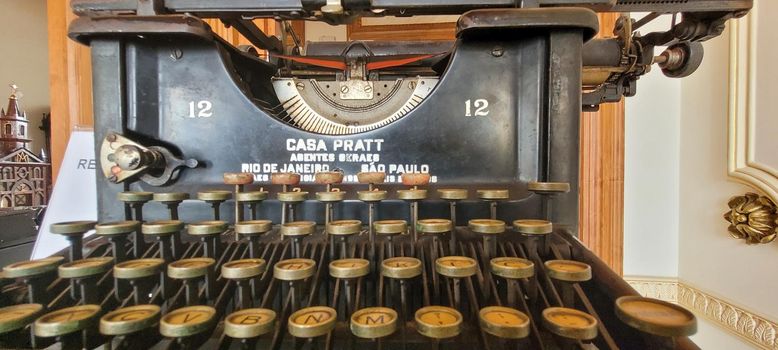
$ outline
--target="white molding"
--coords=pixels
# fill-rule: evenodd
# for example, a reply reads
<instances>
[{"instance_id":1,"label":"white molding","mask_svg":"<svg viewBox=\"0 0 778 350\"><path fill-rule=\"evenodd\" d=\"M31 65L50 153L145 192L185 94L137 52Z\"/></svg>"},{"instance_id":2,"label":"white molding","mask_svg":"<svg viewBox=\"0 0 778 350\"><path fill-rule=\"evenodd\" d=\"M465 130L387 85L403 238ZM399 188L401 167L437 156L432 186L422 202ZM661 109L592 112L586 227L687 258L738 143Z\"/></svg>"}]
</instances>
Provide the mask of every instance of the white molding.
<instances>
[{"instance_id":1,"label":"white molding","mask_svg":"<svg viewBox=\"0 0 778 350\"><path fill-rule=\"evenodd\" d=\"M728 332L759 349L778 350L778 323L777 323L722 298L703 291L684 282L668 278L625 277L625 280L643 296L654 298L677 303Z\"/></svg>"},{"instance_id":2,"label":"white molding","mask_svg":"<svg viewBox=\"0 0 778 350\"><path fill-rule=\"evenodd\" d=\"M758 46L756 28L758 2L754 2L754 7L747 16L729 22L730 28L728 110L728 175L730 179L749 186L769 197L773 202L778 203L778 171L769 165L760 162L754 158L756 138L755 131L755 88L758 75L756 71L756 51Z\"/></svg>"}]
</instances>

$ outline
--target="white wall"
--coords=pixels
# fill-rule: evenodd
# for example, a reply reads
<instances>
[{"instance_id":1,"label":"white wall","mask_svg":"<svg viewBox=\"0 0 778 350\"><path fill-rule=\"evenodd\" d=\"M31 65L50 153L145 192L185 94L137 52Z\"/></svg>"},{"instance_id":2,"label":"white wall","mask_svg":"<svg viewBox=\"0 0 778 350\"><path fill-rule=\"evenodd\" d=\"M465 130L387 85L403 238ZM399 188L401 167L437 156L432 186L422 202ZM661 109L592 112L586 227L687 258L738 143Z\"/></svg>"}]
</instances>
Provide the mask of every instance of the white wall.
<instances>
[{"instance_id":1,"label":"white wall","mask_svg":"<svg viewBox=\"0 0 778 350\"><path fill-rule=\"evenodd\" d=\"M655 68L637 82L637 95L626 99L625 142L625 155L624 270L624 276L676 277L678 273L679 176L680 110L681 80L666 78L659 69ZM640 31L665 30L669 27L669 17L664 16ZM637 19L643 14L632 14ZM657 54L663 49L657 48Z\"/></svg>"},{"instance_id":2,"label":"white wall","mask_svg":"<svg viewBox=\"0 0 778 350\"><path fill-rule=\"evenodd\" d=\"M7 105L7 99L11 92L7 85L13 83L18 85L24 96L20 101L21 108L26 111L29 121L29 134L33 141L27 147L37 155L45 143L45 135L40 129L42 114L49 111L49 93L46 0L0 0L0 24L2 24L2 34L0 34L0 104L4 110Z\"/></svg>"}]
</instances>

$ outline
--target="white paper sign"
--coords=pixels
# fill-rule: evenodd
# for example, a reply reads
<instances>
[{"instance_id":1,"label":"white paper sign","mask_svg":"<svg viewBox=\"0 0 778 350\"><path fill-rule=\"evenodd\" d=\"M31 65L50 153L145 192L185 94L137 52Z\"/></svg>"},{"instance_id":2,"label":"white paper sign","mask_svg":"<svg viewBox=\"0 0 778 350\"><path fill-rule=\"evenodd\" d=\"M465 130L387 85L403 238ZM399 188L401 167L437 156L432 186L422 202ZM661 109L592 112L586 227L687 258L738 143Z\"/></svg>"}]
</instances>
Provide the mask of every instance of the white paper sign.
<instances>
[{"instance_id":1,"label":"white paper sign","mask_svg":"<svg viewBox=\"0 0 778 350\"><path fill-rule=\"evenodd\" d=\"M97 165L94 152L94 140L92 131L74 131L71 135L45 215L35 243L31 259L45 258L67 247L69 243L62 236L50 233L49 228L52 223L85 220L97 220L96 169Z\"/></svg>"}]
</instances>

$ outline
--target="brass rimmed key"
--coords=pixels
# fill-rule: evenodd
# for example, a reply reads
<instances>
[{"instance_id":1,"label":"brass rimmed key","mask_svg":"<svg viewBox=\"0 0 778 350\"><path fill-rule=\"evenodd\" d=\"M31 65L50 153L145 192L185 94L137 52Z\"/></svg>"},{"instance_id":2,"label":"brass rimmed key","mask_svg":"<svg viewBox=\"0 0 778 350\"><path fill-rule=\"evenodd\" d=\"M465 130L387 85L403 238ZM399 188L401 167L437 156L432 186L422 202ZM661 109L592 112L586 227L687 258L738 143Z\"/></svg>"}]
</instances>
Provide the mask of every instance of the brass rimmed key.
<instances>
[{"instance_id":1,"label":"brass rimmed key","mask_svg":"<svg viewBox=\"0 0 778 350\"><path fill-rule=\"evenodd\" d=\"M545 328L558 337L564 350L577 349L577 341L594 339L598 334L598 320L586 313L575 309L560 307L551 307L543 310L542 315L542 322Z\"/></svg>"},{"instance_id":2,"label":"brass rimmed key","mask_svg":"<svg viewBox=\"0 0 778 350\"><path fill-rule=\"evenodd\" d=\"M358 310L351 315L350 322L351 333L360 338L371 339L379 339L393 334L397 328L398 313L392 309L384 307L370 307Z\"/></svg>"},{"instance_id":3,"label":"brass rimmed key","mask_svg":"<svg viewBox=\"0 0 778 350\"><path fill-rule=\"evenodd\" d=\"M145 204L153 199L153 192L135 192L129 191L127 192L121 192L117 193L117 200L124 202L125 214L125 220L131 221L131 220L143 222L143 213L142 209Z\"/></svg>"},{"instance_id":4,"label":"brass rimmed key","mask_svg":"<svg viewBox=\"0 0 778 350\"><path fill-rule=\"evenodd\" d=\"M202 191L197 193L197 199L205 202L211 205L213 213L213 220L217 221L220 220L220 210L221 204L228 200L232 198L232 192L228 191L220 190L209 190L207 191Z\"/></svg>"},{"instance_id":5,"label":"brass rimmed key","mask_svg":"<svg viewBox=\"0 0 778 350\"><path fill-rule=\"evenodd\" d=\"M149 329L157 325L160 319L161 307L151 304L144 304L125 307L109 312L100 318L99 329L101 334L112 336L131 336L136 333ZM126 343L129 345L139 340L137 339L131 339Z\"/></svg>"},{"instance_id":6,"label":"brass rimmed key","mask_svg":"<svg viewBox=\"0 0 778 350\"><path fill-rule=\"evenodd\" d=\"M537 182L533 181L528 183L528 191L532 192L541 196L541 211L542 217L546 220L551 221L552 206L553 200L557 195L570 192L570 184L566 182Z\"/></svg>"},{"instance_id":7,"label":"brass rimmed key","mask_svg":"<svg viewBox=\"0 0 778 350\"><path fill-rule=\"evenodd\" d=\"M169 220L179 220L178 208L181 203L185 200L191 199L189 193L173 192L166 193L154 193L153 198L154 201L163 204L167 207L169 214Z\"/></svg>"},{"instance_id":8,"label":"brass rimmed key","mask_svg":"<svg viewBox=\"0 0 778 350\"><path fill-rule=\"evenodd\" d=\"M190 344L189 339L194 336L210 330L216 325L216 315L217 311L213 307L200 305L195 305L177 309L169 312L162 317L159 323L159 330L162 335L169 338L175 338L181 347L186 349L191 348L197 348L199 344Z\"/></svg>"},{"instance_id":9,"label":"brass rimmed key","mask_svg":"<svg viewBox=\"0 0 778 350\"><path fill-rule=\"evenodd\" d=\"M224 319L224 331L226 335L232 338L240 339L244 340L258 337L274 330L276 323L276 314L273 310L261 308L252 308L250 309L245 309L233 312Z\"/></svg>"},{"instance_id":10,"label":"brass rimmed key","mask_svg":"<svg viewBox=\"0 0 778 350\"><path fill-rule=\"evenodd\" d=\"M348 247L348 238L361 232L362 228L362 223L358 220L336 220L328 223L325 228L325 232L331 237L330 250L331 259L337 258L335 252L335 240L339 240L340 252L339 258L349 258Z\"/></svg>"},{"instance_id":11,"label":"brass rimmed key","mask_svg":"<svg viewBox=\"0 0 778 350\"><path fill-rule=\"evenodd\" d=\"M332 261L329 265L329 270L330 276L339 280L343 281L344 291L345 308L346 314L351 314L354 307L355 300L359 297L354 293L356 292L354 284L359 282L359 278L366 276L370 271L370 263L367 259L350 258ZM333 305L337 305L335 300L333 300ZM335 283L339 283L337 280Z\"/></svg>"},{"instance_id":12,"label":"brass rimmed key","mask_svg":"<svg viewBox=\"0 0 778 350\"><path fill-rule=\"evenodd\" d=\"M51 296L46 291L48 285L53 280L58 267L65 259L59 256L53 256L48 258L13 263L4 267L0 276L2 278L17 279L21 279L27 287L28 302L34 304L48 305Z\"/></svg>"},{"instance_id":13,"label":"brass rimmed key","mask_svg":"<svg viewBox=\"0 0 778 350\"><path fill-rule=\"evenodd\" d=\"M375 185L385 183L386 174L383 172L361 172L356 175L359 183L368 185L368 191L358 191L357 193L359 200L368 203L368 230L369 240L371 244L371 258L375 255L375 245L373 244L375 241L375 234L373 225L375 218L375 204L387 198L387 192L376 188Z\"/></svg>"},{"instance_id":14,"label":"brass rimmed key","mask_svg":"<svg viewBox=\"0 0 778 350\"><path fill-rule=\"evenodd\" d=\"M316 192L316 198L317 200L325 203L325 225L334 219L334 214L332 206L333 203L343 201L346 193L342 192L338 188L334 188L333 185L342 183L344 176L343 171L327 171L325 172L317 172L314 176L315 184L326 185L326 190L323 192Z\"/></svg>"},{"instance_id":15,"label":"brass rimmed key","mask_svg":"<svg viewBox=\"0 0 778 350\"><path fill-rule=\"evenodd\" d=\"M43 337L58 337L62 349L71 349L88 347L91 348L88 344L83 344L82 339L89 339L89 337L82 337L82 331L86 331L94 326L102 310L99 305L87 304L60 309L50 312L38 318L35 322L33 327L33 331L36 336Z\"/></svg>"},{"instance_id":16,"label":"brass rimmed key","mask_svg":"<svg viewBox=\"0 0 778 350\"><path fill-rule=\"evenodd\" d=\"M184 229L184 225L181 221L175 220L163 220L159 221L155 221L142 224L141 229L143 234L155 237L159 244L159 253L161 258L168 262L174 261L183 255L182 248L175 245L174 242L173 237L179 235L180 231Z\"/></svg>"},{"instance_id":17,"label":"brass rimmed key","mask_svg":"<svg viewBox=\"0 0 778 350\"><path fill-rule=\"evenodd\" d=\"M553 226L551 222L545 220L527 219L523 219L521 220L515 220L513 223L514 230L527 237L526 242L528 253L531 257L538 254L548 255L548 251L549 245L547 241L549 233L553 232ZM540 245L538 248L538 242Z\"/></svg>"},{"instance_id":18,"label":"brass rimmed key","mask_svg":"<svg viewBox=\"0 0 778 350\"><path fill-rule=\"evenodd\" d=\"M131 234L136 234L136 240L142 224L138 221L121 221L119 222L103 223L95 225L96 234L107 238L111 244L115 263L121 262L127 259L127 255L125 249L125 244L127 240L127 236ZM134 254L137 258L141 252L134 252Z\"/></svg>"},{"instance_id":19,"label":"brass rimmed key","mask_svg":"<svg viewBox=\"0 0 778 350\"><path fill-rule=\"evenodd\" d=\"M298 188L294 188L290 190L289 186L297 186L300 182L300 174L287 172L277 172L271 174L271 184L276 185L282 185L282 191L276 194L282 205L281 218L281 225L289 221L294 221L294 204L304 201L306 198L308 193Z\"/></svg>"},{"instance_id":20,"label":"brass rimmed key","mask_svg":"<svg viewBox=\"0 0 778 350\"><path fill-rule=\"evenodd\" d=\"M468 226L470 230L481 235L483 242L483 251L486 262L497 255L497 237L495 236L505 232L505 222L493 219L473 219L468 222Z\"/></svg>"},{"instance_id":21,"label":"brass rimmed key","mask_svg":"<svg viewBox=\"0 0 778 350\"><path fill-rule=\"evenodd\" d=\"M35 303L31 303L29 304L19 304L0 308L0 335L21 329L32 323L43 311L43 305Z\"/></svg>"},{"instance_id":22,"label":"brass rimmed key","mask_svg":"<svg viewBox=\"0 0 778 350\"><path fill-rule=\"evenodd\" d=\"M549 260L544 263L546 272L549 277L560 282L563 306L574 307L575 299L575 292L571 283L585 282L592 278L592 272L591 268L588 264L571 260Z\"/></svg>"},{"instance_id":23,"label":"brass rimmed key","mask_svg":"<svg viewBox=\"0 0 778 350\"><path fill-rule=\"evenodd\" d=\"M61 222L50 225L50 233L57 234L64 236L69 242L70 247L69 254L69 261L75 261L83 258L83 237L88 231L93 230L96 223L95 221L73 221L69 222Z\"/></svg>"},{"instance_id":24,"label":"brass rimmed key","mask_svg":"<svg viewBox=\"0 0 778 350\"><path fill-rule=\"evenodd\" d=\"M462 289L461 282L463 278L466 282L469 295L474 295L474 289L470 277L476 274L478 270L478 264L474 259L462 256L449 256L440 258L435 261L435 271L439 274L447 277L451 284L450 286L453 293L453 300L455 308L459 309L461 305L461 291ZM471 303L477 300L470 300Z\"/></svg>"},{"instance_id":25,"label":"brass rimmed key","mask_svg":"<svg viewBox=\"0 0 778 350\"><path fill-rule=\"evenodd\" d=\"M534 277L535 267L533 262L526 259L515 257L498 257L491 259L490 263L491 273L505 279L507 283L506 293L507 297L507 304L512 307L516 306L517 295L519 291L519 279ZM535 295L534 291L529 291L531 296ZM530 286L530 288L535 288L535 286ZM534 300L534 298L529 299Z\"/></svg>"},{"instance_id":26,"label":"brass rimmed key","mask_svg":"<svg viewBox=\"0 0 778 350\"><path fill-rule=\"evenodd\" d=\"M203 244L204 256L215 259L219 259L222 250L221 237L219 236L227 230L228 224L224 221L215 220L211 221L203 221L189 224L187 227L188 234L199 238Z\"/></svg>"},{"instance_id":27,"label":"brass rimmed key","mask_svg":"<svg viewBox=\"0 0 778 350\"><path fill-rule=\"evenodd\" d=\"M678 305L661 300L637 296L622 296L615 301L615 309L616 315L621 321L642 332L662 337L687 337L696 333L697 329L697 323L696 316L686 309Z\"/></svg>"},{"instance_id":28,"label":"brass rimmed key","mask_svg":"<svg viewBox=\"0 0 778 350\"><path fill-rule=\"evenodd\" d=\"M251 185L254 181L254 175L251 173L241 172L243 173L223 173L223 181L226 185L230 185L234 186L234 190L233 195L235 199L234 222L238 222L243 221L244 217L243 207L237 197L243 192L246 185Z\"/></svg>"},{"instance_id":29,"label":"brass rimmed key","mask_svg":"<svg viewBox=\"0 0 778 350\"><path fill-rule=\"evenodd\" d=\"M319 337L327 334L335 328L337 317L337 313L335 309L324 306L314 306L301 309L291 314L288 320L288 330L291 335L298 338L306 338L306 339Z\"/></svg>"},{"instance_id":30,"label":"brass rimmed key","mask_svg":"<svg viewBox=\"0 0 778 350\"><path fill-rule=\"evenodd\" d=\"M297 259L288 259L277 262L274 266L273 277L276 279L288 282L289 292L291 296L292 310L298 310L302 296L302 291L298 291L300 282L314 275L316 268L316 262L311 259L295 258Z\"/></svg>"},{"instance_id":31,"label":"brass rimmed key","mask_svg":"<svg viewBox=\"0 0 778 350\"><path fill-rule=\"evenodd\" d=\"M72 284L71 295L74 301L79 301L84 304L94 304L100 302L97 287L97 279L112 268L113 258L109 257L96 257L94 258L89 258L63 264L58 267L58 273L60 278L71 279L76 283Z\"/></svg>"},{"instance_id":32,"label":"brass rimmed key","mask_svg":"<svg viewBox=\"0 0 778 350\"><path fill-rule=\"evenodd\" d=\"M244 221L235 224L234 228L236 233L247 238L249 242L249 258L259 258L260 254L259 250L259 237L272 230L272 222L269 220L252 220L250 221Z\"/></svg>"},{"instance_id":33,"label":"brass rimmed key","mask_svg":"<svg viewBox=\"0 0 778 350\"><path fill-rule=\"evenodd\" d=\"M509 190L505 189L484 189L480 190L477 190L477 194L480 199L485 201L489 203L490 213L490 217L493 221L497 219L497 205L499 201L509 200L510 196Z\"/></svg>"},{"instance_id":34,"label":"brass rimmed key","mask_svg":"<svg viewBox=\"0 0 778 350\"><path fill-rule=\"evenodd\" d=\"M215 264L215 260L211 258L189 258L175 261L167 265L167 275L171 278L183 281L185 288L186 306L196 305L200 302L199 295L198 280L202 280L205 285L206 297L209 301L215 298L215 280L213 270Z\"/></svg>"},{"instance_id":35,"label":"brass rimmed key","mask_svg":"<svg viewBox=\"0 0 778 350\"><path fill-rule=\"evenodd\" d=\"M155 280L159 281L160 285L163 290L162 295L168 295L164 289L168 287L164 280L164 276L162 273L165 260L156 258L149 258L145 259L138 259L125 261L114 266L113 271L114 278L116 279L129 281L132 289L133 300L135 305L145 304L149 302L149 295L155 284ZM117 296L120 300L125 297L117 287L116 290ZM119 285L118 281L115 285Z\"/></svg>"},{"instance_id":36,"label":"brass rimmed key","mask_svg":"<svg viewBox=\"0 0 778 350\"><path fill-rule=\"evenodd\" d=\"M407 232L408 228L407 222L404 220L382 220L374 222L373 227L376 235L381 236L385 236L387 240L388 247L387 252L387 257L394 257L394 246L393 237Z\"/></svg>"},{"instance_id":37,"label":"brass rimmed key","mask_svg":"<svg viewBox=\"0 0 778 350\"><path fill-rule=\"evenodd\" d=\"M463 317L456 309L442 306L427 306L416 311L415 318L418 332L427 337L435 339L442 339L455 337L461 333Z\"/></svg>"},{"instance_id":38,"label":"brass rimmed key","mask_svg":"<svg viewBox=\"0 0 778 350\"><path fill-rule=\"evenodd\" d=\"M226 279L235 281L237 288L237 300L233 302L236 306L244 309L252 307L252 291L250 283L265 272L266 268L266 262L262 259L243 259L230 261L222 265L221 270L221 276Z\"/></svg>"},{"instance_id":39,"label":"brass rimmed key","mask_svg":"<svg viewBox=\"0 0 778 350\"><path fill-rule=\"evenodd\" d=\"M449 241L449 250L451 254L455 254L457 245L456 229L457 223L457 209L458 202L468 198L468 190L464 189L452 189L439 189L438 192L440 198L449 202L450 219L452 223L453 227Z\"/></svg>"},{"instance_id":40,"label":"brass rimmed key","mask_svg":"<svg viewBox=\"0 0 778 350\"><path fill-rule=\"evenodd\" d=\"M382 276L391 279L389 305L394 306L397 302L391 298L396 295L394 282L399 283L400 289L400 309L401 319L403 322L407 321L408 315L408 295L409 281L414 278L419 277L422 273L422 262L418 259L411 257L395 257L382 260L381 271ZM379 306L384 306L384 291L382 288L379 292Z\"/></svg>"},{"instance_id":41,"label":"brass rimmed key","mask_svg":"<svg viewBox=\"0 0 778 350\"><path fill-rule=\"evenodd\" d=\"M511 308L499 306L490 306L482 308L479 312L479 323L482 330L487 333L502 339L519 339L527 337L530 332L530 318L524 313L518 310Z\"/></svg>"},{"instance_id":42,"label":"brass rimmed key","mask_svg":"<svg viewBox=\"0 0 778 350\"><path fill-rule=\"evenodd\" d=\"M237 193L235 197L236 201L241 205L248 205L251 220L259 220L259 206L263 201L267 199L268 192L261 188L257 191L241 192Z\"/></svg>"},{"instance_id":43,"label":"brass rimmed key","mask_svg":"<svg viewBox=\"0 0 778 350\"><path fill-rule=\"evenodd\" d=\"M410 209L410 214L411 234L414 244L411 246L413 251L415 244L418 240L418 234L416 226L418 219L418 202L427 198L427 189L419 189L418 186L425 186L429 184L431 177L429 173L403 173L401 177L403 185L412 187L410 189L400 190L397 191L398 198L404 200L409 203Z\"/></svg>"},{"instance_id":44,"label":"brass rimmed key","mask_svg":"<svg viewBox=\"0 0 778 350\"><path fill-rule=\"evenodd\" d=\"M283 237L290 237L292 241L292 258L301 258L303 245L302 242L305 237L311 235L315 232L316 223L312 221L298 221L296 222L289 222L281 225L280 232Z\"/></svg>"}]
</instances>

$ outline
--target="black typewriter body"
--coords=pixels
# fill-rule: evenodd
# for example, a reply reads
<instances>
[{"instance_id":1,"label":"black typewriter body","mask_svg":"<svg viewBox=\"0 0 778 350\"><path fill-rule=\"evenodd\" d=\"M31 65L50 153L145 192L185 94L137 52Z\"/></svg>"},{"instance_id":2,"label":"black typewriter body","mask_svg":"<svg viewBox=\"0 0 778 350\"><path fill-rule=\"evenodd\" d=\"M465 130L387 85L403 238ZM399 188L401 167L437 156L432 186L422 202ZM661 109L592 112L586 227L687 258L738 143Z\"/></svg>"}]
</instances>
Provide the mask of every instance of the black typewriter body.
<instances>
[{"instance_id":1,"label":"black typewriter body","mask_svg":"<svg viewBox=\"0 0 778 350\"><path fill-rule=\"evenodd\" d=\"M1 309L0 316L0 345L21 348L280 349L471 349L698 349L687 337L695 331L694 315L663 304L650 304L690 322L663 328L630 317L625 304L638 293L577 240L580 111L635 94L635 81L657 63L668 77L688 76L700 64L701 42L720 34L724 21L745 15L752 1L583 1L565 0L509 1L308 1L85 0L72 2L78 17L70 26L70 37L91 47L92 56L96 154L99 158L97 235L82 238L96 223L80 222L53 224L52 232L66 235L72 244L58 257L6 266L0 304L18 309ZM301 19L343 23L360 16L458 14L457 39L449 43L364 42L307 44L305 55L258 30L251 18ZM214 34L202 18L218 18L237 29L270 58L261 60L254 50L234 47ZM596 11L652 11L637 22L623 19L612 39L592 39L599 30ZM637 35L635 30L661 13L681 13L682 19L666 32ZM653 47L670 46L658 57Z\"/></svg>"}]
</instances>

